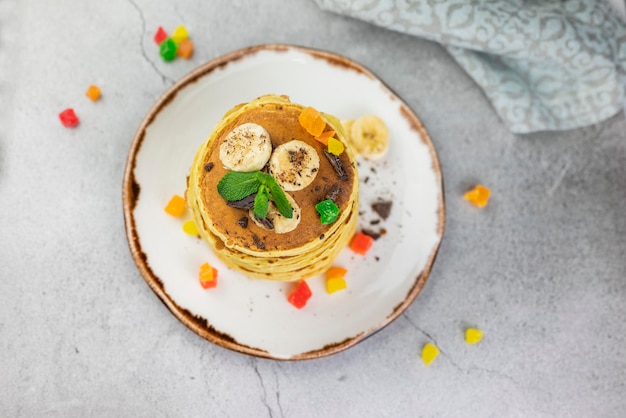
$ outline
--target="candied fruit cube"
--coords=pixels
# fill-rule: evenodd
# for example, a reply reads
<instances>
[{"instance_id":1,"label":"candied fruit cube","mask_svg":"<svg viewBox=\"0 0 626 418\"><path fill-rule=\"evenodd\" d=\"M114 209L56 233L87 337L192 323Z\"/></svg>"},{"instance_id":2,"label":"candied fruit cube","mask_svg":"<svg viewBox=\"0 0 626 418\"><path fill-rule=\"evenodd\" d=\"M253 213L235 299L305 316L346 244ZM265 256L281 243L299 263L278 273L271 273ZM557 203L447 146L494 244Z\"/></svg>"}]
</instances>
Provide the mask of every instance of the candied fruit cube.
<instances>
[{"instance_id":1,"label":"candied fruit cube","mask_svg":"<svg viewBox=\"0 0 626 418\"><path fill-rule=\"evenodd\" d=\"M332 266L326 273L326 277L327 279L340 277L345 279L345 275L347 274L347 269L337 266Z\"/></svg>"},{"instance_id":2,"label":"candied fruit cube","mask_svg":"<svg viewBox=\"0 0 626 418\"><path fill-rule=\"evenodd\" d=\"M431 343L426 343L428 344L425 344L422 350L421 357L426 366L430 365L437 357L439 354L439 350L435 345Z\"/></svg>"},{"instance_id":3,"label":"candied fruit cube","mask_svg":"<svg viewBox=\"0 0 626 418\"><path fill-rule=\"evenodd\" d=\"M343 152L345 148L342 142L337 139L333 138L329 138L328 141L328 152L337 156L338 156Z\"/></svg>"},{"instance_id":4,"label":"candied fruit cube","mask_svg":"<svg viewBox=\"0 0 626 418\"><path fill-rule=\"evenodd\" d=\"M86 92L86 96L93 101L96 101L100 98L101 92L99 87L95 85L90 85L87 90Z\"/></svg>"},{"instance_id":5,"label":"candied fruit cube","mask_svg":"<svg viewBox=\"0 0 626 418\"><path fill-rule=\"evenodd\" d=\"M331 277L333 278L328 278L326 281L326 289L328 294L331 294L344 289L347 287L345 279L342 277Z\"/></svg>"},{"instance_id":6,"label":"candied fruit cube","mask_svg":"<svg viewBox=\"0 0 626 418\"><path fill-rule=\"evenodd\" d=\"M177 50L177 54L183 58L184 59L189 59L193 51L193 42L188 39L184 39L178 46Z\"/></svg>"},{"instance_id":7,"label":"candied fruit cube","mask_svg":"<svg viewBox=\"0 0 626 418\"><path fill-rule=\"evenodd\" d=\"M208 263L204 263L200 268L199 275L199 280L201 285L204 289L215 288L218 283L218 271Z\"/></svg>"},{"instance_id":8,"label":"candied fruit cube","mask_svg":"<svg viewBox=\"0 0 626 418\"><path fill-rule=\"evenodd\" d=\"M72 127L76 126L79 122L79 119L72 108L69 108L64 110L58 115L61 122L65 127Z\"/></svg>"},{"instance_id":9,"label":"candied fruit cube","mask_svg":"<svg viewBox=\"0 0 626 418\"><path fill-rule=\"evenodd\" d=\"M300 114L298 119L301 126L310 134L315 137L320 136L323 132L326 126L326 123L322 117L320 112L315 109L311 107L307 107Z\"/></svg>"},{"instance_id":10,"label":"candied fruit cube","mask_svg":"<svg viewBox=\"0 0 626 418\"><path fill-rule=\"evenodd\" d=\"M303 280L298 283L298 284L294 290L289 294L288 298L288 302L298 309L302 309L306 304L312 295L312 293L307 283Z\"/></svg>"},{"instance_id":11,"label":"candied fruit cube","mask_svg":"<svg viewBox=\"0 0 626 418\"><path fill-rule=\"evenodd\" d=\"M160 26L159 26L153 38L156 44L159 45L168 38L168 36L165 30Z\"/></svg>"},{"instance_id":12,"label":"candied fruit cube","mask_svg":"<svg viewBox=\"0 0 626 418\"><path fill-rule=\"evenodd\" d=\"M372 245L374 241L372 237L362 232L358 232L353 238L350 244L350 249L357 254L364 255L368 252Z\"/></svg>"},{"instance_id":13,"label":"candied fruit cube","mask_svg":"<svg viewBox=\"0 0 626 418\"><path fill-rule=\"evenodd\" d=\"M170 38L168 38L160 44L160 54L164 61L169 62L174 60L176 56L177 46L175 42Z\"/></svg>"},{"instance_id":14,"label":"candied fruit cube","mask_svg":"<svg viewBox=\"0 0 626 418\"><path fill-rule=\"evenodd\" d=\"M196 236L200 233L199 232L196 225L194 221L190 220L188 220L183 224L182 228L184 232L190 235Z\"/></svg>"},{"instance_id":15,"label":"candied fruit cube","mask_svg":"<svg viewBox=\"0 0 626 418\"><path fill-rule=\"evenodd\" d=\"M176 28L172 34L171 38L176 44L180 44L184 40L188 39L188 33L184 25L181 25Z\"/></svg>"},{"instance_id":16,"label":"candied fruit cube","mask_svg":"<svg viewBox=\"0 0 626 418\"><path fill-rule=\"evenodd\" d=\"M332 130L324 132L323 133L316 137L314 138L321 143L326 146L328 146L328 144L329 138L333 138L336 133L334 130Z\"/></svg>"},{"instance_id":17,"label":"candied fruit cube","mask_svg":"<svg viewBox=\"0 0 626 418\"><path fill-rule=\"evenodd\" d=\"M490 189L478 183L472 190L470 190L464 194L464 198L474 205L481 208L486 206L488 202L490 195Z\"/></svg>"},{"instance_id":18,"label":"candied fruit cube","mask_svg":"<svg viewBox=\"0 0 626 418\"><path fill-rule=\"evenodd\" d=\"M471 344L475 344L481 341L481 340L483 336L483 332L477 329L473 328L467 328L465 332L465 339L466 343Z\"/></svg>"},{"instance_id":19,"label":"candied fruit cube","mask_svg":"<svg viewBox=\"0 0 626 418\"><path fill-rule=\"evenodd\" d=\"M171 216L178 217L184 213L186 208L186 204L184 198L178 195L174 195L170 200L164 209L166 213L170 214Z\"/></svg>"}]
</instances>

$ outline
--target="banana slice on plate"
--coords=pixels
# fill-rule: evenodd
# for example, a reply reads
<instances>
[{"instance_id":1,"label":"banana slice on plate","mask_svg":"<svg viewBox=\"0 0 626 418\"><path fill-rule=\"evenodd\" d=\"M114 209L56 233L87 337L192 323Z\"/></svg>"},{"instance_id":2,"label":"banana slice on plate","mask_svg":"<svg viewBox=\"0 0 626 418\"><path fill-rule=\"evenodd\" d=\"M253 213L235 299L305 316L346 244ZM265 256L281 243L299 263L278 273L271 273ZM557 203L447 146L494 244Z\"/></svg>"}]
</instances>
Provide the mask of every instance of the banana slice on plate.
<instances>
[{"instance_id":1,"label":"banana slice on plate","mask_svg":"<svg viewBox=\"0 0 626 418\"><path fill-rule=\"evenodd\" d=\"M303 189L313 182L319 170L320 164L319 156L315 148L300 140L293 140L280 145L274 149L269 162L269 171L279 184L286 191L295 191Z\"/></svg>"},{"instance_id":2,"label":"banana slice on plate","mask_svg":"<svg viewBox=\"0 0 626 418\"><path fill-rule=\"evenodd\" d=\"M262 126L252 123L245 123L233 129L224 139L219 150L219 157L222 163L227 169L242 172L250 172L262 169L268 161L272 152L272 146L269 133Z\"/></svg>"},{"instance_id":3,"label":"banana slice on plate","mask_svg":"<svg viewBox=\"0 0 626 418\"><path fill-rule=\"evenodd\" d=\"M352 123L350 129L349 141L354 151L366 159L375 160L381 158L386 154L389 144L389 132L387 127L383 121L378 117L374 115L367 115L359 118Z\"/></svg>"},{"instance_id":4,"label":"banana slice on plate","mask_svg":"<svg viewBox=\"0 0 626 418\"><path fill-rule=\"evenodd\" d=\"M292 218L286 218L279 212L274 203L270 200L267 216L263 219L259 219L254 213L254 209L249 209L249 216L258 227L280 234L286 233L294 230L300 222L301 218L301 209L290 195L286 193L286 196L293 209L293 213Z\"/></svg>"}]
</instances>

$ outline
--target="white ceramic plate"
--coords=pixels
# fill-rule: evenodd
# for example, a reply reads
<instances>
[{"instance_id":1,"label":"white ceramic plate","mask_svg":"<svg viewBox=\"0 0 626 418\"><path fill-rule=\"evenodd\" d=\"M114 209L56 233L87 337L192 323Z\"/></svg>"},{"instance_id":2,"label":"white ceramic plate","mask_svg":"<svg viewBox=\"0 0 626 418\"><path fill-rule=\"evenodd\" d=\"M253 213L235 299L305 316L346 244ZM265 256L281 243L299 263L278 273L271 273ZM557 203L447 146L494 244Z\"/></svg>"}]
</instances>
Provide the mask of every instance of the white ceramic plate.
<instances>
[{"instance_id":1,"label":"white ceramic plate","mask_svg":"<svg viewBox=\"0 0 626 418\"><path fill-rule=\"evenodd\" d=\"M172 86L155 104L139 127L130 150L124 180L123 197L127 236L132 254L145 280L174 315L197 334L218 345L251 355L277 359L308 359L332 354L352 346L398 317L416 297L426 282L442 238L445 216L441 171L434 147L420 121L405 103L368 70L344 57L327 52L286 45L262 45L235 51L203 65ZM372 113L382 118L390 129L390 150L385 158L373 163L360 160L361 205L360 228L387 232L377 240L366 256L358 256L346 248L335 263L348 269L346 290L327 295L322 276L307 280L314 294L303 310L297 310L285 300L293 284L252 280L229 269L217 259L204 242L183 232L182 224L190 215L177 219L166 214L163 208L174 194L183 195L191 162L197 149L226 111L235 105L269 93L288 95L293 102L311 106L345 120ZM206 291L199 286L198 269L206 261L219 269L219 286ZM370 204L379 200L393 201L390 218L379 221Z\"/></svg>"}]
</instances>

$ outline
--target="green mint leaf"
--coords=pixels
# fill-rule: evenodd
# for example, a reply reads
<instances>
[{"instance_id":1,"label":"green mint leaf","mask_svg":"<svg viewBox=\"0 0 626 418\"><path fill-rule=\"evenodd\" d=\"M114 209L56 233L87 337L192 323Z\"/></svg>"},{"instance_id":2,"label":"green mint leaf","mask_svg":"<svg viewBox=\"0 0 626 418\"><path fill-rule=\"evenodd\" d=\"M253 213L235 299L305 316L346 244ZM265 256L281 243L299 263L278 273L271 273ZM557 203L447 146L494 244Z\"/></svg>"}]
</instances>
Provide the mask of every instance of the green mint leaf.
<instances>
[{"instance_id":1,"label":"green mint leaf","mask_svg":"<svg viewBox=\"0 0 626 418\"><path fill-rule=\"evenodd\" d=\"M285 218L291 219L293 216L293 209L281 187L277 184L272 177L272 183L269 187L272 199L278 210Z\"/></svg>"},{"instance_id":2,"label":"green mint leaf","mask_svg":"<svg viewBox=\"0 0 626 418\"><path fill-rule=\"evenodd\" d=\"M276 183L272 175L258 171L256 173L256 177L259 182L263 185L269 187L272 182Z\"/></svg>"},{"instance_id":3,"label":"green mint leaf","mask_svg":"<svg viewBox=\"0 0 626 418\"><path fill-rule=\"evenodd\" d=\"M256 172L238 172L230 171L224 175L217 185L217 190L221 197L228 201L240 200L256 192L259 188L261 184L257 178Z\"/></svg>"},{"instance_id":4,"label":"green mint leaf","mask_svg":"<svg viewBox=\"0 0 626 418\"><path fill-rule=\"evenodd\" d=\"M254 203L254 212L257 217L263 220L267 215L269 207L269 195L267 190L265 186L261 185L255 198Z\"/></svg>"}]
</instances>

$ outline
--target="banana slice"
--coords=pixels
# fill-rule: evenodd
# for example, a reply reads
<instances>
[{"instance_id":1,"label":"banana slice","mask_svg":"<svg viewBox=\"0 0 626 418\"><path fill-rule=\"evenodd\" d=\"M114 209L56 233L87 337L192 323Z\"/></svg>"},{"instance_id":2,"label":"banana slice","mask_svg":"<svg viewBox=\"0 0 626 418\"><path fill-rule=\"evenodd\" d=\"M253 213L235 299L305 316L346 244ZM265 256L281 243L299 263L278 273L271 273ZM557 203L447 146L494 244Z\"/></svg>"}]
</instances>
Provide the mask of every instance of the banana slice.
<instances>
[{"instance_id":1,"label":"banana slice","mask_svg":"<svg viewBox=\"0 0 626 418\"><path fill-rule=\"evenodd\" d=\"M269 172L276 180L285 191L295 191L300 190L308 186L315 178L319 170L320 164L319 156L317 152L313 147L302 141L297 140L293 140L280 145L274 149L269 162Z\"/></svg>"},{"instance_id":2,"label":"banana slice","mask_svg":"<svg viewBox=\"0 0 626 418\"><path fill-rule=\"evenodd\" d=\"M366 159L375 160L385 156L389 143L389 134L388 129L384 122L376 116L372 115L366 115L356 120L352 125L350 131L350 142L354 150Z\"/></svg>"},{"instance_id":3,"label":"banana slice","mask_svg":"<svg viewBox=\"0 0 626 418\"><path fill-rule=\"evenodd\" d=\"M250 172L262 169L268 161L272 152L272 146L269 133L262 126L252 123L245 123L233 129L224 139L219 150L219 157L223 165L230 170L242 172Z\"/></svg>"},{"instance_id":4,"label":"banana slice","mask_svg":"<svg viewBox=\"0 0 626 418\"><path fill-rule=\"evenodd\" d=\"M269 203L268 213L264 219L260 219L255 216L253 208L249 210L249 216L258 227L280 234L286 233L294 230L300 222L301 218L301 210L293 198L286 192L286 196L293 209L293 214L292 218L285 218L278 210L271 200Z\"/></svg>"}]
</instances>

